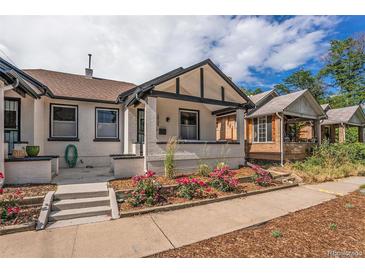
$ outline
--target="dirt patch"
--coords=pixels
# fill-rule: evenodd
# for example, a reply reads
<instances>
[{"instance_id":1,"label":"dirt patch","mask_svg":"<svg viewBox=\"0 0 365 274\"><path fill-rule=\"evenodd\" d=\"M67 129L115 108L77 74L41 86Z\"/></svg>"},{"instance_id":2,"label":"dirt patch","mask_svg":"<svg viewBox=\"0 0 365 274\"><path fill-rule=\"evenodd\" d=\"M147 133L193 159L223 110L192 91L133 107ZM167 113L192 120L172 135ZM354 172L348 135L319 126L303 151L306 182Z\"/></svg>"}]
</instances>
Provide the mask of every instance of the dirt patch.
<instances>
[{"instance_id":1,"label":"dirt patch","mask_svg":"<svg viewBox=\"0 0 365 274\"><path fill-rule=\"evenodd\" d=\"M37 221L38 218L40 213L41 207L39 206L37 207L26 207L22 208L15 218L8 220L4 221L6 222L1 221L0 223L0 227L4 227L12 225L22 224L29 223L33 221Z\"/></svg>"},{"instance_id":2,"label":"dirt patch","mask_svg":"<svg viewBox=\"0 0 365 274\"><path fill-rule=\"evenodd\" d=\"M19 189L21 192L23 197L29 197L44 196L50 191L54 191L57 189L57 185L53 184L36 184L38 185L32 184L25 184L23 185L8 185L4 186L4 192L8 194L17 192Z\"/></svg>"},{"instance_id":3,"label":"dirt patch","mask_svg":"<svg viewBox=\"0 0 365 274\"><path fill-rule=\"evenodd\" d=\"M244 229L176 249L160 253L153 256L154 257L263 257L365 257L365 196L357 192L348 195L334 199L334 200L275 219L259 227ZM273 237L273 232L277 237Z\"/></svg>"}]
</instances>

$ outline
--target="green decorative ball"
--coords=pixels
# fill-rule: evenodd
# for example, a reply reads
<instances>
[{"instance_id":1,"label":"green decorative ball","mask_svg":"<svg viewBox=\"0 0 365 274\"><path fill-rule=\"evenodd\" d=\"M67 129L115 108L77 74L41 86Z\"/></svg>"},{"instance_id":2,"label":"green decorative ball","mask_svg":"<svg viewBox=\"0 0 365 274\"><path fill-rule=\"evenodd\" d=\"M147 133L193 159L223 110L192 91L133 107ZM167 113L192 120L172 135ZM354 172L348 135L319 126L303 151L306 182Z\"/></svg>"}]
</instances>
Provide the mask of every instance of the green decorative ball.
<instances>
[{"instance_id":1,"label":"green decorative ball","mask_svg":"<svg viewBox=\"0 0 365 274\"><path fill-rule=\"evenodd\" d=\"M29 157L34 157L38 155L40 150L40 147L38 146L26 146L26 152Z\"/></svg>"}]
</instances>

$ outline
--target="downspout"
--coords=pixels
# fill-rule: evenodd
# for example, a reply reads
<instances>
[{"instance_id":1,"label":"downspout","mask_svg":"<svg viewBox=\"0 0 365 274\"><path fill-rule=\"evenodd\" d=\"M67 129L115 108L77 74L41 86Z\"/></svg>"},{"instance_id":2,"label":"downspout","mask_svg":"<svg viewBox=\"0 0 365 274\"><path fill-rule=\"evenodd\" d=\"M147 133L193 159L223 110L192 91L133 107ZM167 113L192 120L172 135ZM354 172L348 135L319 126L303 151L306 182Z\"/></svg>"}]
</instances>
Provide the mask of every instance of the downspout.
<instances>
[{"instance_id":1,"label":"downspout","mask_svg":"<svg viewBox=\"0 0 365 274\"><path fill-rule=\"evenodd\" d=\"M284 135L284 117L279 115L279 113L275 113L276 115L280 120L280 163L282 167L284 164L284 149L283 145Z\"/></svg>"}]
</instances>

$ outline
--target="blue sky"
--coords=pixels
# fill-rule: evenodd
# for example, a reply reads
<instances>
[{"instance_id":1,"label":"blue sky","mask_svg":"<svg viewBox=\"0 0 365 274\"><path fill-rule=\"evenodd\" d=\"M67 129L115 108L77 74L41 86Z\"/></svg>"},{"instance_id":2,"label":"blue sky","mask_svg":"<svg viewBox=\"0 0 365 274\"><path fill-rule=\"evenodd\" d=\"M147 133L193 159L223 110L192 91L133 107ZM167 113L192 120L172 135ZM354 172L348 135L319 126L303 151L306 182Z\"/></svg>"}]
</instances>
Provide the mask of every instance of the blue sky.
<instances>
[{"instance_id":1,"label":"blue sky","mask_svg":"<svg viewBox=\"0 0 365 274\"><path fill-rule=\"evenodd\" d=\"M0 16L0 25L3 26L0 41L0 56L9 60L21 68L40 68L82 74L87 63L87 53L93 53L94 76L132 82L138 84L181 66L188 66L210 57L228 76L241 86L252 88L260 87L265 90L280 82L292 72L301 68L317 71L321 64L321 57L326 53L331 39L343 39L365 30L365 16L187 16Z\"/></svg>"}]
</instances>

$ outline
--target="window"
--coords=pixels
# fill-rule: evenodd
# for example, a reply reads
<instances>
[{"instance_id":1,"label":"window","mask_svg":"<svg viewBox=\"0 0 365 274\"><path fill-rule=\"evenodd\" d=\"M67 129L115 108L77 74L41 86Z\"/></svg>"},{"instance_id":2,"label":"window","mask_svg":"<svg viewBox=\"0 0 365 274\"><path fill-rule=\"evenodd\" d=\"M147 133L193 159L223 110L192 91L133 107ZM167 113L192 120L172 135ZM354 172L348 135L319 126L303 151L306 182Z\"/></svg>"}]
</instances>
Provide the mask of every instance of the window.
<instances>
[{"instance_id":1,"label":"window","mask_svg":"<svg viewBox=\"0 0 365 274\"><path fill-rule=\"evenodd\" d=\"M115 139L119 138L119 110L117 109L112 109L96 108L96 139L100 138Z\"/></svg>"},{"instance_id":2,"label":"window","mask_svg":"<svg viewBox=\"0 0 365 274\"><path fill-rule=\"evenodd\" d=\"M180 110L180 139L187 140L198 140L199 138L199 112L194 110Z\"/></svg>"},{"instance_id":3,"label":"window","mask_svg":"<svg viewBox=\"0 0 365 274\"><path fill-rule=\"evenodd\" d=\"M144 109L137 109L137 142L140 143L144 143Z\"/></svg>"},{"instance_id":4,"label":"window","mask_svg":"<svg viewBox=\"0 0 365 274\"><path fill-rule=\"evenodd\" d=\"M272 140L272 116L264 116L262 117L254 118L253 121L253 142L271 142Z\"/></svg>"},{"instance_id":5,"label":"window","mask_svg":"<svg viewBox=\"0 0 365 274\"><path fill-rule=\"evenodd\" d=\"M78 136L78 108L77 106L69 105L55 105L51 104L51 128L50 126L51 132L51 137L56 138L77 138Z\"/></svg>"}]
</instances>

